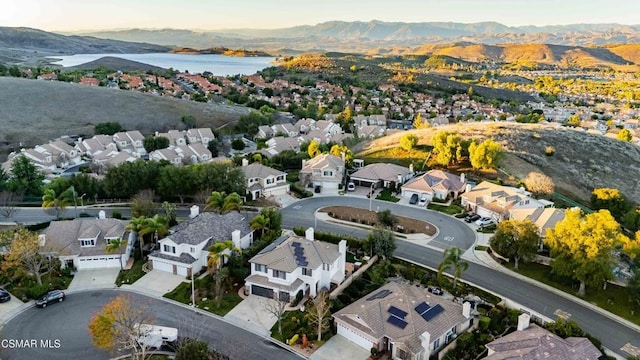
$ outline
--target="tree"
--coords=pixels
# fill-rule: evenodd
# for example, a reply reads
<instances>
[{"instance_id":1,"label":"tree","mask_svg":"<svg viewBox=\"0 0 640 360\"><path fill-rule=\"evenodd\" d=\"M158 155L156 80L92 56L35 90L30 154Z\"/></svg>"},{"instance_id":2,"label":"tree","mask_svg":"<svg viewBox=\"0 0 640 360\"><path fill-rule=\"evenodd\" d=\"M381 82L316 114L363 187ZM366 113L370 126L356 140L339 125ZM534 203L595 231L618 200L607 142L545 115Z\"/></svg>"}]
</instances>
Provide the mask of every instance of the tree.
<instances>
[{"instance_id":1,"label":"tree","mask_svg":"<svg viewBox=\"0 0 640 360\"><path fill-rule=\"evenodd\" d=\"M269 221L270 219L261 214L258 214L251 220L250 225L252 229L261 231L261 239L263 235L264 236L265 231L269 229Z\"/></svg>"},{"instance_id":2,"label":"tree","mask_svg":"<svg viewBox=\"0 0 640 360\"><path fill-rule=\"evenodd\" d=\"M246 145L244 141L242 139L236 138L231 143L231 145L232 149L240 151L245 149Z\"/></svg>"},{"instance_id":3,"label":"tree","mask_svg":"<svg viewBox=\"0 0 640 360\"><path fill-rule=\"evenodd\" d=\"M554 190L554 183L551 177L541 173L537 172L530 172L525 179L524 183L528 191L533 193L538 196L549 196L553 194Z\"/></svg>"},{"instance_id":4,"label":"tree","mask_svg":"<svg viewBox=\"0 0 640 360\"><path fill-rule=\"evenodd\" d=\"M143 140L143 146L148 154L149 153L156 150L168 148L170 144L170 139L162 136L158 136L148 135Z\"/></svg>"},{"instance_id":5,"label":"tree","mask_svg":"<svg viewBox=\"0 0 640 360\"><path fill-rule=\"evenodd\" d=\"M119 122L105 122L103 123L96 124L94 130L95 134L110 135L110 136L115 134L115 133L124 131L124 129Z\"/></svg>"},{"instance_id":6,"label":"tree","mask_svg":"<svg viewBox=\"0 0 640 360\"><path fill-rule=\"evenodd\" d=\"M594 209L607 209L616 219L620 219L631 209L631 205L623 194L618 189L612 188L595 188L591 195L591 203Z\"/></svg>"},{"instance_id":7,"label":"tree","mask_svg":"<svg viewBox=\"0 0 640 360\"><path fill-rule=\"evenodd\" d=\"M396 249L395 238L391 230L385 228L377 227L372 230L372 232L368 238L373 254L380 256L386 259L392 257L395 249Z\"/></svg>"},{"instance_id":8,"label":"tree","mask_svg":"<svg viewBox=\"0 0 640 360\"><path fill-rule=\"evenodd\" d=\"M221 298L223 294L223 282L228 276L228 269L220 269L226 260L234 253L241 253L241 249L237 248L233 242L229 240L217 242L208 248L209 254L207 262L208 271L211 273L214 280L214 301L216 302L216 306L219 307Z\"/></svg>"},{"instance_id":9,"label":"tree","mask_svg":"<svg viewBox=\"0 0 640 360\"><path fill-rule=\"evenodd\" d=\"M140 243L140 258L143 258L144 236L141 232L145 228L146 219L143 215L138 217L135 217L130 220L129 224L127 224L126 229L134 232L136 235Z\"/></svg>"},{"instance_id":10,"label":"tree","mask_svg":"<svg viewBox=\"0 0 640 360\"><path fill-rule=\"evenodd\" d=\"M312 140L309 144L307 150L308 154L310 158L314 158L315 157L321 153L318 142L316 140Z\"/></svg>"},{"instance_id":11,"label":"tree","mask_svg":"<svg viewBox=\"0 0 640 360\"><path fill-rule=\"evenodd\" d=\"M16 193L31 196L41 196L42 194L43 182L45 178L44 174L39 170L37 168L32 161L25 156L21 155L13 159L10 170L11 176L7 184L8 189Z\"/></svg>"},{"instance_id":12,"label":"tree","mask_svg":"<svg viewBox=\"0 0 640 360\"><path fill-rule=\"evenodd\" d=\"M307 309L307 314L310 324L315 325L316 327L317 340L320 341L322 340L322 333L326 331L329 327L330 323L330 304L328 291L326 289L322 289L315 297L312 302L312 306Z\"/></svg>"},{"instance_id":13,"label":"tree","mask_svg":"<svg viewBox=\"0 0 640 360\"><path fill-rule=\"evenodd\" d=\"M133 217L138 217L142 216L146 217L150 217L154 216L157 212L157 205L154 201L155 196L154 191L150 189L145 189L147 190L142 190L136 194L130 205L131 209L131 213Z\"/></svg>"},{"instance_id":14,"label":"tree","mask_svg":"<svg viewBox=\"0 0 640 360\"><path fill-rule=\"evenodd\" d=\"M616 137L618 140L627 142L631 142L633 138L633 135L630 130L626 129L621 129L618 133Z\"/></svg>"},{"instance_id":15,"label":"tree","mask_svg":"<svg viewBox=\"0 0 640 360\"><path fill-rule=\"evenodd\" d=\"M491 139L488 139L479 144L472 142L469 147L469 157L472 167L476 169L494 169L502 153L502 146Z\"/></svg>"},{"instance_id":16,"label":"tree","mask_svg":"<svg viewBox=\"0 0 640 360\"><path fill-rule=\"evenodd\" d=\"M210 140L207 145L207 149L212 153L212 157L216 157L219 156L220 146L220 144L218 140L214 139L212 140Z\"/></svg>"},{"instance_id":17,"label":"tree","mask_svg":"<svg viewBox=\"0 0 640 360\"><path fill-rule=\"evenodd\" d=\"M435 156L436 163L445 166L447 166L453 162L457 162L461 160L462 156L462 140L460 136L456 134L443 131L438 131L432 139L433 149Z\"/></svg>"},{"instance_id":18,"label":"tree","mask_svg":"<svg viewBox=\"0 0 640 360\"><path fill-rule=\"evenodd\" d=\"M512 219L514 220L506 220L499 223L495 234L490 240L490 245L493 250L503 256L514 259L514 268L518 270L519 260L527 262L532 260L535 256L541 241L537 226L528 219L523 221Z\"/></svg>"},{"instance_id":19,"label":"tree","mask_svg":"<svg viewBox=\"0 0 640 360\"><path fill-rule=\"evenodd\" d=\"M453 248L446 249L443 254L443 260L440 264L438 268L438 279L441 279L443 272L453 267L454 277L453 288L456 289L457 285L457 280L461 275L468 267L468 263L461 258L462 252L460 248L456 247L451 247Z\"/></svg>"},{"instance_id":20,"label":"tree","mask_svg":"<svg viewBox=\"0 0 640 360\"><path fill-rule=\"evenodd\" d=\"M115 238L117 239L113 239L109 240L109 242L106 247L106 251L107 253L118 252L121 271L123 270L122 259L123 252L123 248L126 248L127 244L127 241L120 238Z\"/></svg>"},{"instance_id":21,"label":"tree","mask_svg":"<svg viewBox=\"0 0 640 360\"><path fill-rule=\"evenodd\" d=\"M233 210L237 210L238 211L242 209L242 199L236 192L227 195L223 192L214 191L207 199L205 210L218 210L220 214Z\"/></svg>"},{"instance_id":22,"label":"tree","mask_svg":"<svg viewBox=\"0 0 640 360\"><path fill-rule=\"evenodd\" d=\"M278 333L282 338L282 318L286 309L288 302L288 297L279 295L279 293L275 292L273 294L273 299L264 299L262 302L262 308L267 312L277 318L278 326ZM287 293L282 293L285 295Z\"/></svg>"},{"instance_id":23,"label":"tree","mask_svg":"<svg viewBox=\"0 0 640 360\"><path fill-rule=\"evenodd\" d=\"M168 219L165 217L157 214L150 218L145 218L143 224L142 229L140 229L139 234L143 236L148 235L153 235L153 241L156 243L168 234Z\"/></svg>"},{"instance_id":24,"label":"tree","mask_svg":"<svg viewBox=\"0 0 640 360\"><path fill-rule=\"evenodd\" d=\"M386 209L377 213L377 217L379 222L386 227L389 228L393 227L394 224L398 222L398 220L393 214L390 209Z\"/></svg>"},{"instance_id":25,"label":"tree","mask_svg":"<svg viewBox=\"0 0 640 360\"><path fill-rule=\"evenodd\" d=\"M602 210L586 215L579 209L568 209L565 213L565 218L557 223L555 228L547 230L545 241L550 248L552 257L551 268L554 273L574 279L580 283L578 295L584 296L586 292L586 285L595 286L600 285L613 276L611 270L615 262L613 252L616 246L630 242L620 231L620 227L608 210Z\"/></svg>"},{"instance_id":26,"label":"tree","mask_svg":"<svg viewBox=\"0 0 640 360\"><path fill-rule=\"evenodd\" d=\"M579 115L575 114L570 116L562 123L566 126L575 127L576 127L580 126L581 122L581 119Z\"/></svg>"},{"instance_id":27,"label":"tree","mask_svg":"<svg viewBox=\"0 0 640 360\"><path fill-rule=\"evenodd\" d=\"M417 129L423 129L428 128L428 122L423 121L421 113L418 112L415 117L413 123L414 128Z\"/></svg>"},{"instance_id":28,"label":"tree","mask_svg":"<svg viewBox=\"0 0 640 360\"><path fill-rule=\"evenodd\" d=\"M58 196L53 189L46 189L44 194L42 197L42 208L49 209L53 209L56 216L56 219L60 219L65 210L67 206L72 205L75 203L76 194L74 189L70 187L64 191Z\"/></svg>"},{"instance_id":29,"label":"tree","mask_svg":"<svg viewBox=\"0 0 640 360\"><path fill-rule=\"evenodd\" d=\"M401 148L409 153L409 157L411 158L413 149L417 145L418 141L418 139L417 135L411 133L403 135L400 139L400 146Z\"/></svg>"},{"instance_id":30,"label":"tree","mask_svg":"<svg viewBox=\"0 0 640 360\"><path fill-rule=\"evenodd\" d=\"M165 166L160 171L160 175L157 184L158 191L162 196L164 198L178 198L181 204L184 204L185 198L195 193L197 188L194 170L188 166Z\"/></svg>"},{"instance_id":31,"label":"tree","mask_svg":"<svg viewBox=\"0 0 640 360\"><path fill-rule=\"evenodd\" d=\"M351 150L345 145L341 145L335 144L330 149L329 153L332 155L342 158L343 154L344 156L346 166L347 165L351 164L351 163L353 159L353 154Z\"/></svg>"},{"instance_id":32,"label":"tree","mask_svg":"<svg viewBox=\"0 0 640 360\"><path fill-rule=\"evenodd\" d=\"M15 214L20 210L17 205L21 200L21 196L19 196L15 193L11 191L7 190L2 190L4 191L0 191L0 215L8 219L12 219Z\"/></svg>"},{"instance_id":33,"label":"tree","mask_svg":"<svg viewBox=\"0 0 640 360\"><path fill-rule=\"evenodd\" d=\"M162 207L164 211L165 215L164 215L167 220L168 225L169 227L173 226L177 224L177 208L175 204L165 201L162 203Z\"/></svg>"},{"instance_id":34,"label":"tree","mask_svg":"<svg viewBox=\"0 0 640 360\"><path fill-rule=\"evenodd\" d=\"M180 120L188 129L195 128L196 124L196 120L194 116L190 114L182 115Z\"/></svg>"},{"instance_id":35,"label":"tree","mask_svg":"<svg viewBox=\"0 0 640 360\"><path fill-rule=\"evenodd\" d=\"M209 348L207 343L196 339L188 338L179 342L175 355L175 360L211 360Z\"/></svg>"},{"instance_id":36,"label":"tree","mask_svg":"<svg viewBox=\"0 0 640 360\"><path fill-rule=\"evenodd\" d=\"M8 232L6 233L8 245L6 246L7 252L4 256L4 260L1 265L4 272L11 268L21 267L29 273L33 274L36 278L38 285L42 285L42 276L47 272L49 260L47 257L40 254L41 249L39 240L37 234L31 232L24 228L20 228L13 233Z\"/></svg>"},{"instance_id":37,"label":"tree","mask_svg":"<svg viewBox=\"0 0 640 360\"><path fill-rule=\"evenodd\" d=\"M131 351L133 358L137 360L142 360L147 358L148 346L138 340L140 337L145 335L145 329L142 324L152 324L153 318L149 311L150 307L144 306L134 306L130 298L125 295L119 295L104 306L100 311L93 315L88 324L89 332L92 338L93 344L100 349L109 351L115 354L123 350L127 350Z\"/></svg>"}]
</instances>

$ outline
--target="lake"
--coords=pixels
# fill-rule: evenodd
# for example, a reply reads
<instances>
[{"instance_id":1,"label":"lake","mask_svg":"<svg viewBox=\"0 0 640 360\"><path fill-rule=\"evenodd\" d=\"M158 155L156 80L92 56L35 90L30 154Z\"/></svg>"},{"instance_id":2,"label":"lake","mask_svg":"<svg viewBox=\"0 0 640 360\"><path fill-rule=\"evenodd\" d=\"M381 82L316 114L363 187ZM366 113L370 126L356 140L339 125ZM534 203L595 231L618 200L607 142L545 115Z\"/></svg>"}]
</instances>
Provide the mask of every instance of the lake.
<instances>
[{"instance_id":1,"label":"lake","mask_svg":"<svg viewBox=\"0 0 640 360\"><path fill-rule=\"evenodd\" d=\"M207 54L203 55L195 55L164 53L148 53L146 54L79 54L68 56L57 56L52 58L62 60L51 63L67 67L74 66L93 61L106 56L117 57L165 68L172 68L179 71L187 71L191 73L201 73L208 71L218 76L222 76L240 74L253 74L262 69L271 66L270 62L274 61L274 57L237 57Z\"/></svg>"}]
</instances>

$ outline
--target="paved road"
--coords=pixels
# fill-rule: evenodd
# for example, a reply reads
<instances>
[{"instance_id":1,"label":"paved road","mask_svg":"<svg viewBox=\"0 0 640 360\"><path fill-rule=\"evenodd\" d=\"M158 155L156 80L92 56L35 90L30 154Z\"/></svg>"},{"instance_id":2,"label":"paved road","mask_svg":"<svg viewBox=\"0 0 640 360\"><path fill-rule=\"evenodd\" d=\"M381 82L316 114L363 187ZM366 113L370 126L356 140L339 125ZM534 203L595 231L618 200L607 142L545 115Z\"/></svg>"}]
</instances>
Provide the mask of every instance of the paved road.
<instances>
[{"instance_id":1,"label":"paved road","mask_svg":"<svg viewBox=\"0 0 640 360\"><path fill-rule=\"evenodd\" d=\"M630 355L620 349L628 343L640 349L640 332L605 316L600 313L564 297L502 272L471 262L467 271L463 274L462 278L476 285L493 291L551 319L557 318L556 312L559 310L570 314L570 319L575 321L587 332L600 339L605 347L624 356ZM327 231L364 237L370 232L333 223L315 222L313 216L315 209L329 205L347 205L364 208L369 208L369 200L349 197L318 197L299 201L282 210L284 227L301 226L305 227L317 225L318 231ZM465 223L449 216L408 206L373 201L375 207L380 203L380 209L389 208L396 214L411 216L417 216L417 212L423 213L420 218L432 222L441 228L438 235L431 244L441 248L452 246L458 246L465 249L470 247L473 241L469 242L467 236L476 236ZM442 252L407 241L398 241L395 256L435 269L442 260ZM454 242L442 241L446 235L455 237Z\"/></svg>"},{"instance_id":2,"label":"paved road","mask_svg":"<svg viewBox=\"0 0 640 360\"><path fill-rule=\"evenodd\" d=\"M129 293L117 290L100 290L69 295L62 303L53 304L43 309L35 308L28 309L9 322L1 331L1 339L35 339L38 343L38 347L23 349L0 349L0 358L7 360L58 359L62 360L73 359L109 359L112 355L93 347L87 327L88 322L91 316L114 297L123 293L129 294L134 302L154 310L156 324L178 328L180 337L195 337L208 342L211 349L217 349L235 359L291 360L302 358L258 336L225 322L170 303L133 293ZM53 344L59 339L60 348L51 348L41 347L40 340L48 340Z\"/></svg>"},{"instance_id":3,"label":"paved road","mask_svg":"<svg viewBox=\"0 0 640 360\"><path fill-rule=\"evenodd\" d=\"M456 246L462 249L467 249L475 242L475 233L467 226L461 226L462 221L447 215L415 206L400 205L384 201L372 200L372 209L382 211L389 208L393 214L424 220L436 226L439 230L435 237L429 242L430 245L443 249ZM318 230L344 234L345 233L360 237L365 237L369 234L368 230L354 228L321 221L314 222L314 214L317 209L328 206L349 206L369 209L369 199L346 196L328 196L326 197L316 197L300 200L282 210L283 220L283 227L289 228L303 224L307 226L315 226Z\"/></svg>"}]
</instances>

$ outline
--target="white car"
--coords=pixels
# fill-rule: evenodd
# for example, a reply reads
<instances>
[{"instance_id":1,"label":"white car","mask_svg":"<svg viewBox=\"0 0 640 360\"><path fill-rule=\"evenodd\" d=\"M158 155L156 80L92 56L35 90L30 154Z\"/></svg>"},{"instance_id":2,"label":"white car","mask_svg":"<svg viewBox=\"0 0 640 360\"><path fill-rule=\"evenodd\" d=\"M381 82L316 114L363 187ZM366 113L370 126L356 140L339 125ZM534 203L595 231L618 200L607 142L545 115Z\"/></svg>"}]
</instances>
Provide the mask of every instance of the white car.
<instances>
[{"instance_id":1,"label":"white car","mask_svg":"<svg viewBox=\"0 0 640 360\"><path fill-rule=\"evenodd\" d=\"M418 206L423 207L427 205L428 201L428 196L425 194L423 194L419 201Z\"/></svg>"},{"instance_id":2,"label":"white car","mask_svg":"<svg viewBox=\"0 0 640 360\"><path fill-rule=\"evenodd\" d=\"M347 190L350 191L355 191L356 188L354 183L353 182L349 182L347 186Z\"/></svg>"},{"instance_id":3,"label":"white car","mask_svg":"<svg viewBox=\"0 0 640 360\"><path fill-rule=\"evenodd\" d=\"M485 217L483 217L481 218L475 222L476 225L481 226L487 226L493 224L494 222L491 218Z\"/></svg>"}]
</instances>

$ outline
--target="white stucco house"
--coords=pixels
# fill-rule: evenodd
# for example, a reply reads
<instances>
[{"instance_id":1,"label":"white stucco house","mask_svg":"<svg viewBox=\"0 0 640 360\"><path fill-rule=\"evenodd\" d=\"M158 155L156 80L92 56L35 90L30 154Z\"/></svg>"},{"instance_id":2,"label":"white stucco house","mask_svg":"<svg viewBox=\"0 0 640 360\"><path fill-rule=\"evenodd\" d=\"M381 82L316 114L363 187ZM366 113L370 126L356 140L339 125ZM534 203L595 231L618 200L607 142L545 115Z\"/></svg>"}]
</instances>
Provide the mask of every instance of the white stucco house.
<instances>
[{"instance_id":1,"label":"white stucco house","mask_svg":"<svg viewBox=\"0 0 640 360\"><path fill-rule=\"evenodd\" d=\"M332 284L340 284L345 278L346 240L342 240L338 245L314 240L314 228L307 228L305 237L293 235L284 235L262 250L250 260L251 274L245 280L245 293L271 298L276 297L288 301L296 296L299 291L314 298L321 289L330 289Z\"/></svg>"},{"instance_id":2,"label":"white stucco house","mask_svg":"<svg viewBox=\"0 0 640 360\"><path fill-rule=\"evenodd\" d=\"M350 175L350 181L353 181L356 185L370 187L373 183L374 188L382 187L387 188L393 183L399 185L403 184L413 176L413 167L406 167L389 163L376 163L367 165Z\"/></svg>"},{"instance_id":3,"label":"white stucco house","mask_svg":"<svg viewBox=\"0 0 640 360\"><path fill-rule=\"evenodd\" d=\"M242 170L245 175L246 181L246 190L247 194L251 194L253 200L262 197L266 197L284 195L288 193L290 189L290 186L286 179L286 173L261 164L257 162L248 165L248 159L243 159L242 164Z\"/></svg>"},{"instance_id":4,"label":"white stucco house","mask_svg":"<svg viewBox=\"0 0 640 360\"><path fill-rule=\"evenodd\" d=\"M406 198L411 198L414 194L418 194L419 196L426 195L430 203L434 198L443 201L449 198L456 199L465 189L467 183L464 174L456 175L440 170L431 170L406 182L402 187L402 196Z\"/></svg>"},{"instance_id":5,"label":"white stucco house","mask_svg":"<svg viewBox=\"0 0 640 360\"><path fill-rule=\"evenodd\" d=\"M153 269L168 272L174 274L186 276L197 273L207 266L207 260L209 253L208 248L216 242L231 240L237 248L244 249L249 247L253 242L253 230L249 225L249 220L245 214L235 211L222 214L211 212L200 213L196 205L192 210L193 218L172 228L169 235L159 241L159 250L155 251L148 256Z\"/></svg>"},{"instance_id":6,"label":"white stucco house","mask_svg":"<svg viewBox=\"0 0 640 360\"><path fill-rule=\"evenodd\" d=\"M51 255L60 258L62 268L74 266L77 270L108 268L119 268L127 263L134 245L135 235L125 229L129 221L110 218L101 218L97 219L87 218L79 218L74 220L52 221L48 228L39 236L41 250L41 254ZM126 239L128 244L121 249L122 257L120 257L120 252L116 251L109 253L105 250L112 239Z\"/></svg>"},{"instance_id":7,"label":"white stucco house","mask_svg":"<svg viewBox=\"0 0 640 360\"><path fill-rule=\"evenodd\" d=\"M379 351L386 350L390 352L392 359L427 360L439 350L469 328L472 322L470 302L459 304L440 296L429 293L426 288L395 282L390 282L332 315L337 328L337 334L368 351L373 348Z\"/></svg>"},{"instance_id":8,"label":"white stucco house","mask_svg":"<svg viewBox=\"0 0 640 360\"><path fill-rule=\"evenodd\" d=\"M339 157L329 154L321 154L311 159L302 161L302 168L299 173L300 182L302 186L324 189L338 189L340 185L343 181L345 169L345 160Z\"/></svg>"},{"instance_id":9,"label":"white stucco house","mask_svg":"<svg viewBox=\"0 0 640 360\"><path fill-rule=\"evenodd\" d=\"M531 197L531 193L527 192L524 188L518 188L494 184L486 181L483 181L471 189L467 189L465 193L460 196L461 200L461 205L467 209L476 213L481 216L491 218L497 222L509 218L510 211L524 209L544 208L547 204Z\"/></svg>"}]
</instances>

